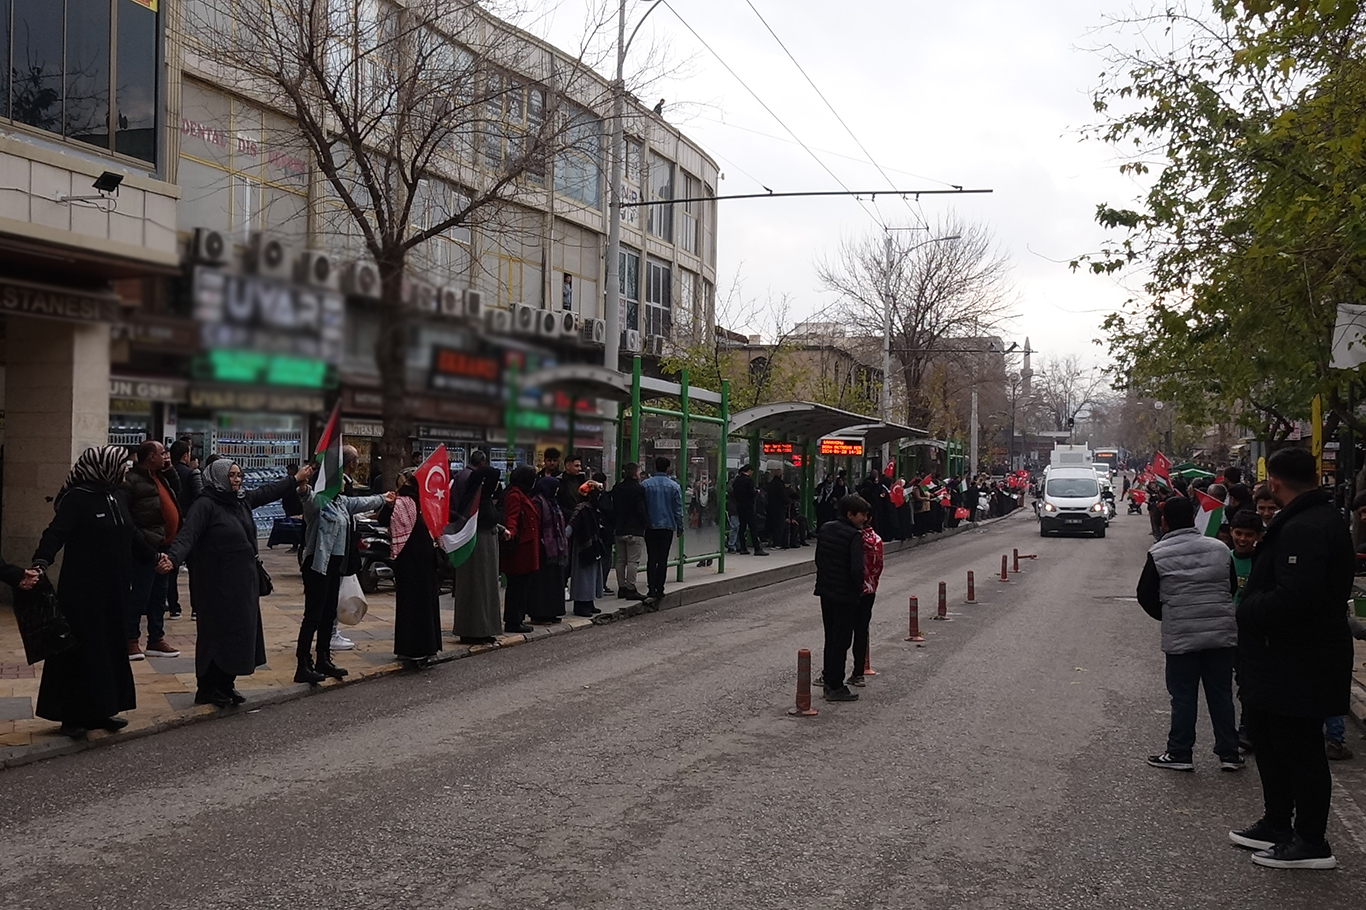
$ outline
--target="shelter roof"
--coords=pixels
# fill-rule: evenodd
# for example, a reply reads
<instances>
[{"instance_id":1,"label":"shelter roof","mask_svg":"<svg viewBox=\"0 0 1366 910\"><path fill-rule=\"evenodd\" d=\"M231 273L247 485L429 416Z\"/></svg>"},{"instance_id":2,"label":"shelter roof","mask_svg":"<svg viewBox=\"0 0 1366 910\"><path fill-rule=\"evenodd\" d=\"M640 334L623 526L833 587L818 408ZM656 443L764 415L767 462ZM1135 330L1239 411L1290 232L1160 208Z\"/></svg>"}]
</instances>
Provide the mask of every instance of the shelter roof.
<instances>
[{"instance_id":1,"label":"shelter roof","mask_svg":"<svg viewBox=\"0 0 1366 910\"><path fill-rule=\"evenodd\" d=\"M869 425L867 416L811 402L789 401L761 405L732 414L730 418L730 432L735 433L741 431L769 433L792 438L816 439L853 427Z\"/></svg>"}]
</instances>

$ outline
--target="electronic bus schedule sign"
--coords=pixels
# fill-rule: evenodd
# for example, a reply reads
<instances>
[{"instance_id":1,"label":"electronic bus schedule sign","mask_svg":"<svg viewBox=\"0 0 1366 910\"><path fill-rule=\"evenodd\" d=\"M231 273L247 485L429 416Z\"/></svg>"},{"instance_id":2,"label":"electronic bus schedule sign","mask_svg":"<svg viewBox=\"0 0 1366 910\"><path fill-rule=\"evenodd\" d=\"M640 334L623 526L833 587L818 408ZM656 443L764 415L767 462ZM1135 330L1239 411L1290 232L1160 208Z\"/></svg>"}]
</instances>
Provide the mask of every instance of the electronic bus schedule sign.
<instances>
[{"instance_id":1,"label":"electronic bus schedule sign","mask_svg":"<svg viewBox=\"0 0 1366 910\"><path fill-rule=\"evenodd\" d=\"M837 439L821 439L818 444L818 454L824 456L859 457L864 456L864 444L860 441L856 441Z\"/></svg>"}]
</instances>

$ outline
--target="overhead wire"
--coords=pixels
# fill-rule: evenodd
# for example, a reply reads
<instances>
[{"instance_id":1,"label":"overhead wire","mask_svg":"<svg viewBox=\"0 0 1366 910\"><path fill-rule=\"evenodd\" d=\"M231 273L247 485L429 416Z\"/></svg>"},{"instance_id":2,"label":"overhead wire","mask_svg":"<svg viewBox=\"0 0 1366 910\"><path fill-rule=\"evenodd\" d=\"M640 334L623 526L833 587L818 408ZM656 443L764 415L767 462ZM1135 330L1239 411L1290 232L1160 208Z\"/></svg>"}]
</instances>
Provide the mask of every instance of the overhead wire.
<instances>
[{"instance_id":1,"label":"overhead wire","mask_svg":"<svg viewBox=\"0 0 1366 910\"><path fill-rule=\"evenodd\" d=\"M839 177L782 119L706 41L668 0L662 0L663 3L695 38L730 74L754 99L808 154L839 186L855 198L862 209L880 226L884 228L888 226L859 196L855 195Z\"/></svg>"},{"instance_id":2,"label":"overhead wire","mask_svg":"<svg viewBox=\"0 0 1366 910\"><path fill-rule=\"evenodd\" d=\"M876 160L800 63L770 25L751 0L746 0L746 3L768 32L836 119L873 166L893 189L897 186L890 176ZM917 214L903 195L902 201L913 216Z\"/></svg>"}]
</instances>

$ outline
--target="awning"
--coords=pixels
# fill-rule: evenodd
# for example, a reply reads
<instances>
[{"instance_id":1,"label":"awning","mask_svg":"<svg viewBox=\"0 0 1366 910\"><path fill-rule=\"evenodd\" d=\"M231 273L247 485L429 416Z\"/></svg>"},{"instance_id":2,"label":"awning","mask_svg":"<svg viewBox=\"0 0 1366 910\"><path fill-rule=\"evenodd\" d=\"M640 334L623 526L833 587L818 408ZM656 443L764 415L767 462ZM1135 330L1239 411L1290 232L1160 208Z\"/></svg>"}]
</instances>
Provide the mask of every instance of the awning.
<instances>
[{"instance_id":1,"label":"awning","mask_svg":"<svg viewBox=\"0 0 1366 910\"><path fill-rule=\"evenodd\" d=\"M841 436L850 437L862 436L866 449L879 448L883 445L914 437L921 437L928 431L921 429L888 423L878 422L843 429L839 431Z\"/></svg>"},{"instance_id":2,"label":"awning","mask_svg":"<svg viewBox=\"0 0 1366 910\"><path fill-rule=\"evenodd\" d=\"M519 376L520 389L538 389L548 391L563 391L579 398L596 398L626 402L632 400L631 376L602 366L583 364L567 364L539 370ZM682 391L680 384L652 377L641 376L640 387L642 400L663 397L680 398ZM700 387L689 387L689 400L718 406L722 403L719 393Z\"/></svg>"},{"instance_id":3,"label":"awning","mask_svg":"<svg viewBox=\"0 0 1366 910\"><path fill-rule=\"evenodd\" d=\"M918 438L905 441L901 444L901 448L928 447L936 448L942 450L948 450L947 442L944 440L928 438Z\"/></svg>"},{"instance_id":4,"label":"awning","mask_svg":"<svg viewBox=\"0 0 1366 910\"><path fill-rule=\"evenodd\" d=\"M870 425L867 416L810 402L790 401L762 405L730 415L730 432L736 433L741 431L767 433L780 437L796 439L815 439L841 432L853 427L866 427Z\"/></svg>"}]
</instances>

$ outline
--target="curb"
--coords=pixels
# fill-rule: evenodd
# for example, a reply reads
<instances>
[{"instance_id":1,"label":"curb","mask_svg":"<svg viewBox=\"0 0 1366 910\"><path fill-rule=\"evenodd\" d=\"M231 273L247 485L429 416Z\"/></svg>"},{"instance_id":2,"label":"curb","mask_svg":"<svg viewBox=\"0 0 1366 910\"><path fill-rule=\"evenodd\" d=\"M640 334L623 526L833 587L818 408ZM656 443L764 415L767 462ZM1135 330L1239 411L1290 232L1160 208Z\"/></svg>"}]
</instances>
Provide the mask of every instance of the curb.
<instances>
[{"instance_id":1,"label":"curb","mask_svg":"<svg viewBox=\"0 0 1366 910\"><path fill-rule=\"evenodd\" d=\"M741 576L723 577L668 594L652 609L634 601L590 618L569 615L559 624L537 627L531 632L501 636L497 644L460 646L434 654L429 665L446 663L626 619L645 613L673 609L767 586L784 581L815 574L814 559ZM299 683L260 695L249 696L242 705L226 709L210 708L117 733L96 734L95 738L0 748L0 770L134 740L192 724L224 717L243 715L260 708L321 695L379 677L413 672L397 661L360 670L345 680L316 687ZM888 542L884 548L887 556L954 537L1012 517L1012 514L945 530L936 535L904 541ZM1366 726L1366 691L1357 688L1352 709Z\"/></svg>"}]
</instances>

